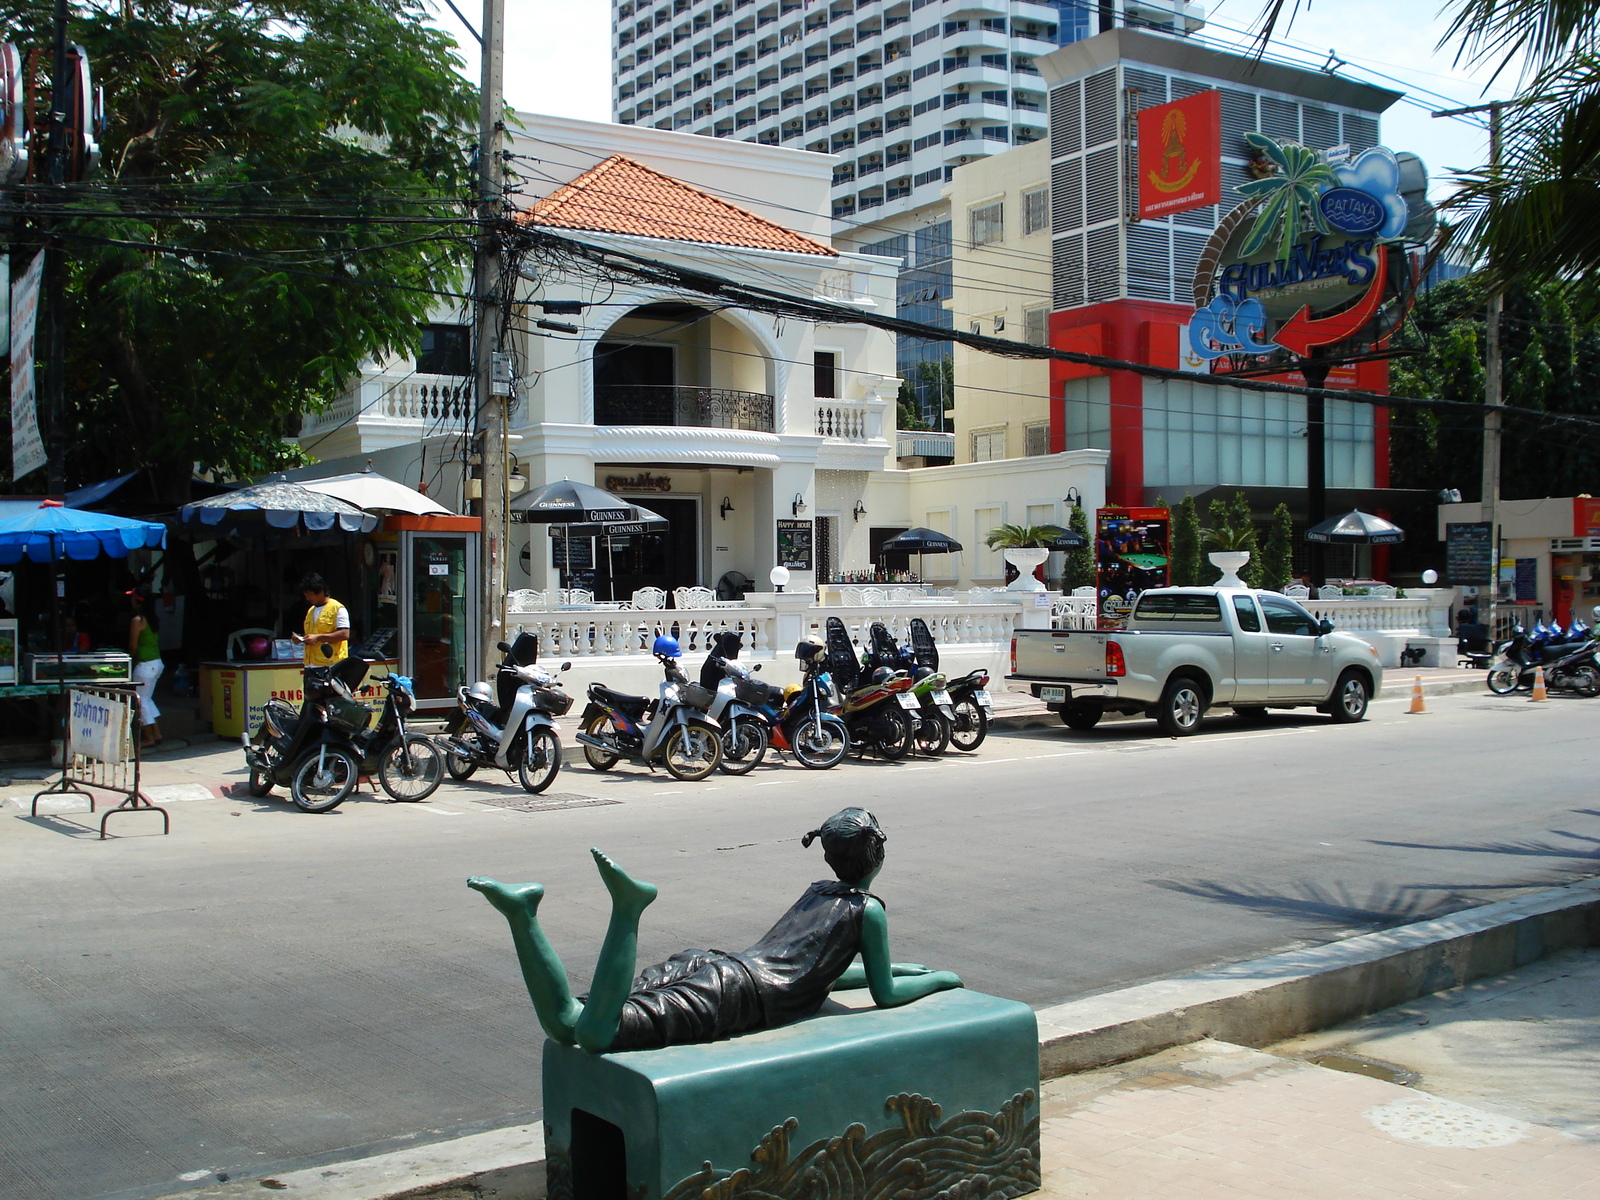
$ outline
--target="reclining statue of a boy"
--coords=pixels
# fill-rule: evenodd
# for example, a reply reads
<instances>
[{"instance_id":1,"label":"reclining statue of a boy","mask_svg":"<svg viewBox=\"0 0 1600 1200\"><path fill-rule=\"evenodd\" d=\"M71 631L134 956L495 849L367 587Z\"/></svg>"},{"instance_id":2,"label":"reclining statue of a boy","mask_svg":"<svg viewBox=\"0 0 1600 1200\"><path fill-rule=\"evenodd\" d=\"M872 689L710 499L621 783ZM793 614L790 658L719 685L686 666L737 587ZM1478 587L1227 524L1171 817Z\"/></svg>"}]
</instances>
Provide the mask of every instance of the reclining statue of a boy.
<instances>
[{"instance_id":1,"label":"reclining statue of a boy","mask_svg":"<svg viewBox=\"0 0 1600 1200\"><path fill-rule=\"evenodd\" d=\"M955 973L890 962L886 915L882 902L867 891L883 865L885 836L871 812L847 807L801 840L804 847L819 837L836 881L815 882L758 943L740 954L709 950L684 951L634 977L639 919L658 892L654 885L634 880L597 849L592 852L613 904L588 997L573 997L564 968L539 925L536 912L544 890L538 883L510 886L479 876L467 881L507 917L530 998L544 1031L555 1041L596 1053L706 1042L784 1025L816 1015L831 990L866 986L877 1006L900 1006L940 990L963 986Z\"/></svg>"}]
</instances>

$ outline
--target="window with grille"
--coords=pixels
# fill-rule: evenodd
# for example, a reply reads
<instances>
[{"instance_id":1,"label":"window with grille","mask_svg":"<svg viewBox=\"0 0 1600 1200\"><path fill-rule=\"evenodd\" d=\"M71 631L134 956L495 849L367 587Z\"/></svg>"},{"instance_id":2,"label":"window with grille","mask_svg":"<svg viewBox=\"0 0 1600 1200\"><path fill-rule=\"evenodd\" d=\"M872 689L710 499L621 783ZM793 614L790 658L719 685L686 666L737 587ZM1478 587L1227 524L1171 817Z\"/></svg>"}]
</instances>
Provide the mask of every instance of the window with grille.
<instances>
[{"instance_id":1,"label":"window with grille","mask_svg":"<svg viewBox=\"0 0 1600 1200\"><path fill-rule=\"evenodd\" d=\"M1048 345L1048 309L1043 307L1025 310L1024 317L1023 337L1026 342L1035 345Z\"/></svg>"},{"instance_id":2,"label":"window with grille","mask_svg":"<svg viewBox=\"0 0 1600 1200\"><path fill-rule=\"evenodd\" d=\"M1021 198L1021 213L1022 235L1027 236L1046 231L1050 223L1050 194L1048 186L1023 191Z\"/></svg>"},{"instance_id":3,"label":"window with grille","mask_svg":"<svg viewBox=\"0 0 1600 1200\"><path fill-rule=\"evenodd\" d=\"M971 435L972 461L977 462L998 460L1005 458L1005 428L974 431Z\"/></svg>"},{"instance_id":4,"label":"window with grille","mask_svg":"<svg viewBox=\"0 0 1600 1200\"><path fill-rule=\"evenodd\" d=\"M1003 211L1003 202L998 201L974 208L969 211L970 230L970 241L973 246L989 245L1003 240L1004 234Z\"/></svg>"},{"instance_id":5,"label":"window with grille","mask_svg":"<svg viewBox=\"0 0 1600 1200\"><path fill-rule=\"evenodd\" d=\"M1049 425L1045 423L1027 425L1024 430L1024 454L1031 457L1049 454Z\"/></svg>"}]
</instances>

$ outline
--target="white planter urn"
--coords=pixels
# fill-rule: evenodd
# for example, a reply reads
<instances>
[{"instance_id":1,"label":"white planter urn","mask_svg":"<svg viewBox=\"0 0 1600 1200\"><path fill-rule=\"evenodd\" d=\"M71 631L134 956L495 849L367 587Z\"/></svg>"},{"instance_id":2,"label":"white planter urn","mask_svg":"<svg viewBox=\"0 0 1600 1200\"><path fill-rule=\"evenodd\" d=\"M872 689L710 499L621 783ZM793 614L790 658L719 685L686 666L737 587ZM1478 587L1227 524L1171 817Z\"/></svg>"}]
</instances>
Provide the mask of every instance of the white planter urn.
<instances>
[{"instance_id":1,"label":"white planter urn","mask_svg":"<svg viewBox=\"0 0 1600 1200\"><path fill-rule=\"evenodd\" d=\"M1250 560L1250 551L1215 551L1208 554L1210 563L1224 573L1214 586L1222 588L1244 588L1248 586L1238 575L1238 571Z\"/></svg>"},{"instance_id":2,"label":"white planter urn","mask_svg":"<svg viewBox=\"0 0 1600 1200\"><path fill-rule=\"evenodd\" d=\"M1007 590L1030 592L1042 592L1047 590L1046 585L1033 576L1035 569L1047 561L1050 551L1042 548L1008 548L1003 551L1004 559L1019 571L1018 577L1009 584Z\"/></svg>"}]
</instances>

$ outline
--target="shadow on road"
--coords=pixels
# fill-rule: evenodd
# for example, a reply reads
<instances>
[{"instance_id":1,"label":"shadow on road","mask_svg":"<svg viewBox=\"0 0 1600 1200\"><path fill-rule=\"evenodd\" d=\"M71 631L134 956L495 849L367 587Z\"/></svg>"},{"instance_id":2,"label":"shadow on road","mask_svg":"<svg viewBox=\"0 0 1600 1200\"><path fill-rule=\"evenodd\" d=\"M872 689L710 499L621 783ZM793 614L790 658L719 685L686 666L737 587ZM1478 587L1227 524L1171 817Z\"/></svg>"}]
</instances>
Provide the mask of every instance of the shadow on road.
<instances>
[{"instance_id":1,"label":"shadow on road","mask_svg":"<svg viewBox=\"0 0 1600 1200\"><path fill-rule=\"evenodd\" d=\"M1375 931L1441 916L1478 902L1465 892L1453 892L1440 896L1435 889L1424 890L1412 885L1377 885L1360 897L1343 885L1326 886L1305 881L1288 891L1208 880L1150 880L1155 887L1297 921L1314 921L1330 930L1354 928Z\"/></svg>"}]
</instances>

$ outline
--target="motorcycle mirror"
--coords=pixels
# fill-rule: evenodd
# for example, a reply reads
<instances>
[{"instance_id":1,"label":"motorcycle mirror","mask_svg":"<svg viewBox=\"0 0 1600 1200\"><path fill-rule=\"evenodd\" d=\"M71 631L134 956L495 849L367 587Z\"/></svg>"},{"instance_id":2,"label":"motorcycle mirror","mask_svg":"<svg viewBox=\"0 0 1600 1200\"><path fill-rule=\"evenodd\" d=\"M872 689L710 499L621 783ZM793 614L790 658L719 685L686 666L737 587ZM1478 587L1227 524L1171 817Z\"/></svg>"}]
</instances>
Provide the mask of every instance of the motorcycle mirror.
<instances>
[{"instance_id":1,"label":"motorcycle mirror","mask_svg":"<svg viewBox=\"0 0 1600 1200\"><path fill-rule=\"evenodd\" d=\"M569 671L572 667L572 663L569 661L563 663L560 669L562 672Z\"/></svg>"},{"instance_id":2,"label":"motorcycle mirror","mask_svg":"<svg viewBox=\"0 0 1600 1200\"><path fill-rule=\"evenodd\" d=\"M753 672L759 672L761 669L761 664L757 663L751 665L749 669Z\"/></svg>"},{"instance_id":3,"label":"motorcycle mirror","mask_svg":"<svg viewBox=\"0 0 1600 1200\"><path fill-rule=\"evenodd\" d=\"M497 648L504 653L509 653L511 650L511 646L506 642L502 641L497 644Z\"/></svg>"}]
</instances>

